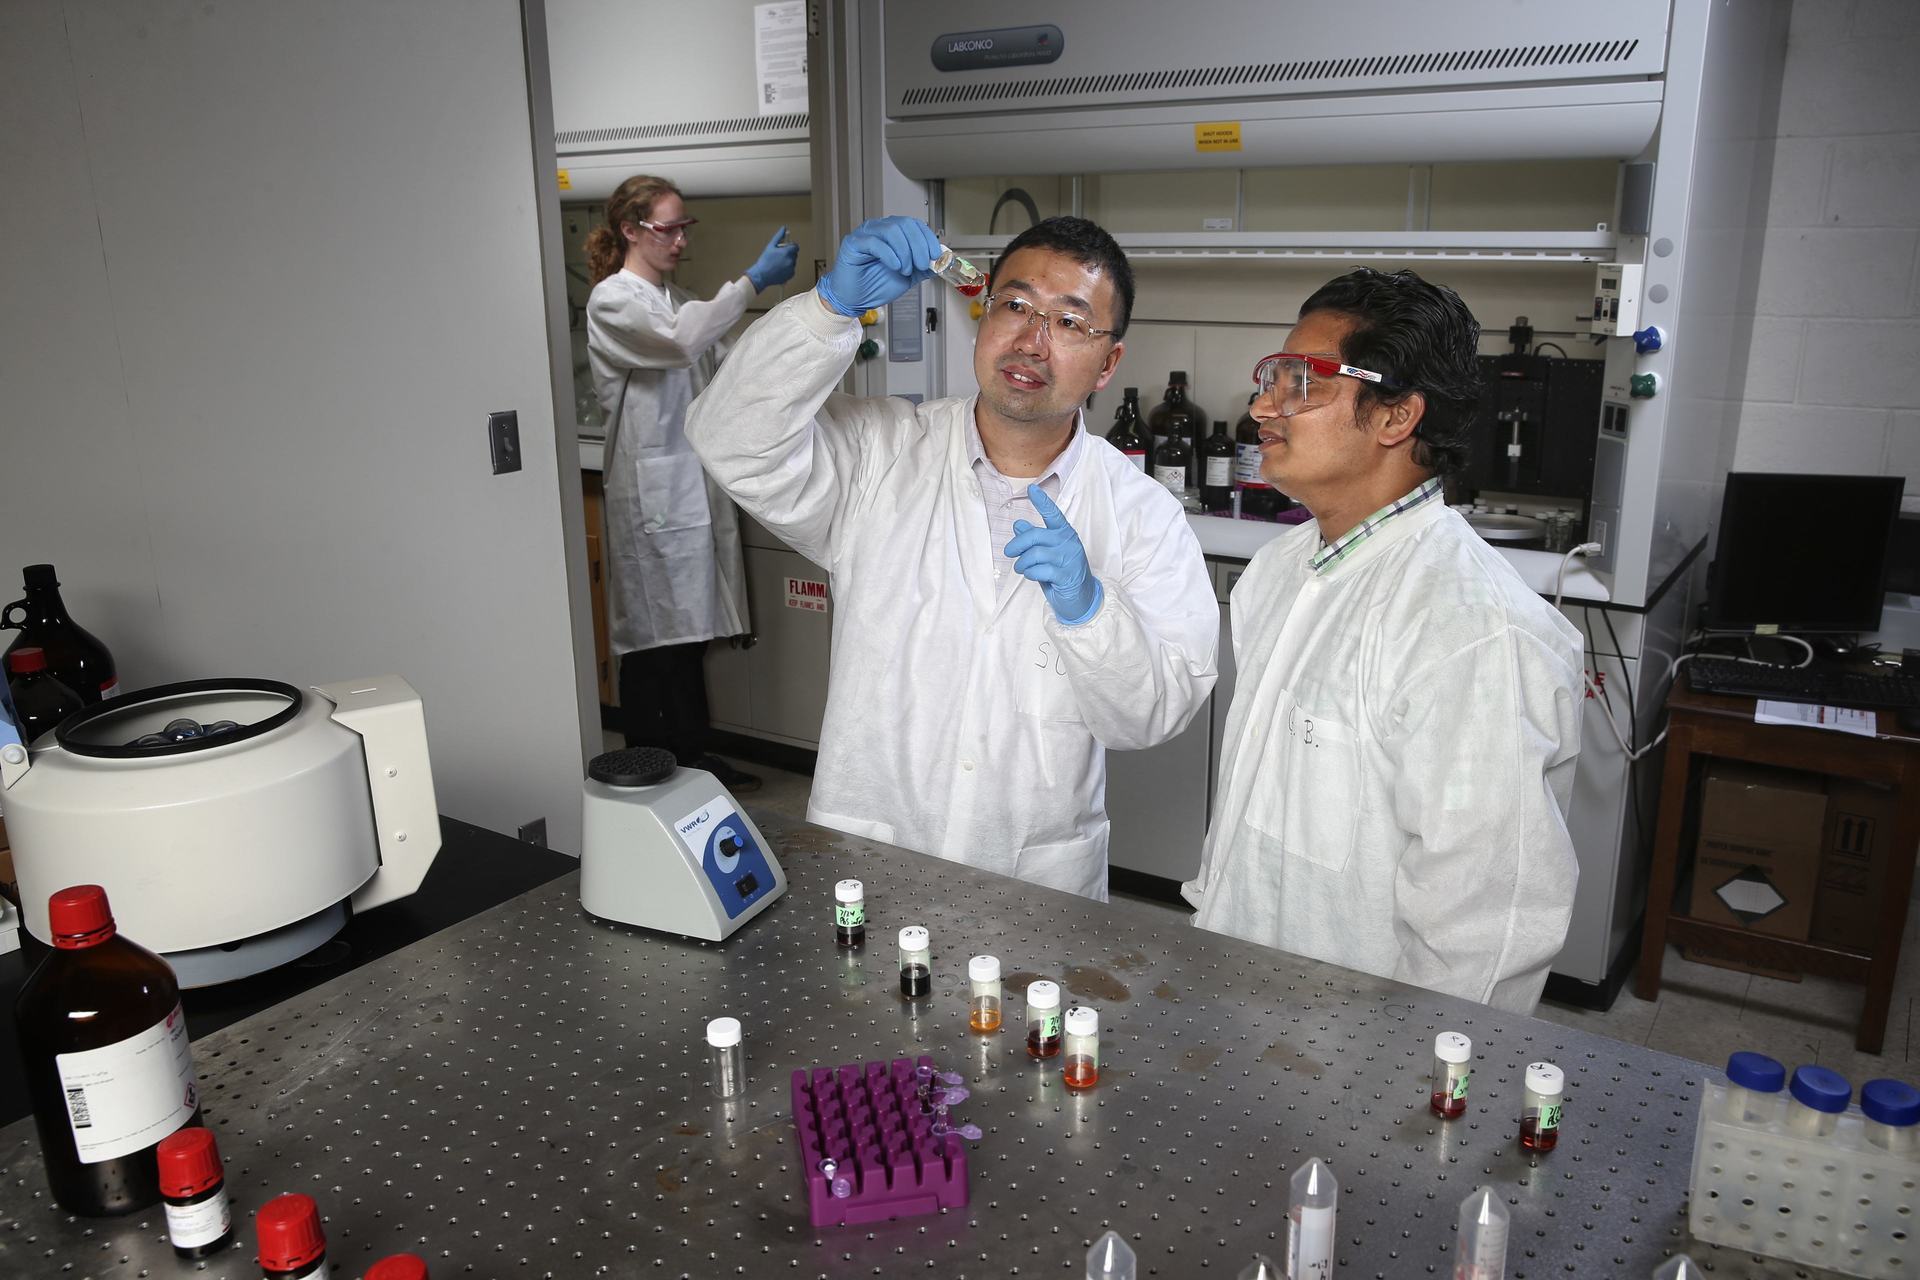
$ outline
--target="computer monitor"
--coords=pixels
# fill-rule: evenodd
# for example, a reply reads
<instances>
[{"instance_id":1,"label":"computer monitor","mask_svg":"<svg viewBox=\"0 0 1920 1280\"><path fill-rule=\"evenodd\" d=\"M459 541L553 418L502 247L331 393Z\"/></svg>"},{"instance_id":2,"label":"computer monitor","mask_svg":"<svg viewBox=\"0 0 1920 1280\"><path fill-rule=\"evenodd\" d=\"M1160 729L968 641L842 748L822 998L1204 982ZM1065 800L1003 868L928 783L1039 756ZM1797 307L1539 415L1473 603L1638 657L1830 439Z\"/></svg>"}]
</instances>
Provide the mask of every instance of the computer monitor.
<instances>
[{"instance_id":1,"label":"computer monitor","mask_svg":"<svg viewBox=\"0 0 1920 1280\"><path fill-rule=\"evenodd\" d=\"M1900 510L1904 481L1901 477L1833 476L1737 472L1727 475L1714 562L1710 571L1705 625L1709 631L1747 631L1770 626L1786 632L1861 633L1879 629L1892 531Z\"/></svg>"}]
</instances>

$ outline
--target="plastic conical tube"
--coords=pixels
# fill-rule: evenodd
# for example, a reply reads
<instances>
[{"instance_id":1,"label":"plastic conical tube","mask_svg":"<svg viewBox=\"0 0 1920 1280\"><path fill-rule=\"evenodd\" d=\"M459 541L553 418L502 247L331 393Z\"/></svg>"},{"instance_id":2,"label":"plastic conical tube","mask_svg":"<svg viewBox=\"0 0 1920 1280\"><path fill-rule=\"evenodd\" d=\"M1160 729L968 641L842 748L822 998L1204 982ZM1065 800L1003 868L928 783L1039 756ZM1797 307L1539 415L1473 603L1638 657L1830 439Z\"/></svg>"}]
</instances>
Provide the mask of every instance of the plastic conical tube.
<instances>
[{"instance_id":1,"label":"plastic conical tube","mask_svg":"<svg viewBox=\"0 0 1920 1280\"><path fill-rule=\"evenodd\" d=\"M1690 1256L1682 1254L1671 1258L1653 1273L1653 1280L1707 1280L1705 1271Z\"/></svg>"},{"instance_id":2,"label":"plastic conical tube","mask_svg":"<svg viewBox=\"0 0 1920 1280\"><path fill-rule=\"evenodd\" d=\"M1504 1280L1506 1255L1511 1213L1490 1187L1482 1187L1469 1195L1462 1203L1458 1223L1454 1280Z\"/></svg>"},{"instance_id":3,"label":"plastic conical tube","mask_svg":"<svg viewBox=\"0 0 1920 1280\"><path fill-rule=\"evenodd\" d=\"M1087 1255L1086 1280L1136 1280L1136 1262L1134 1252L1116 1232L1109 1230L1093 1244Z\"/></svg>"},{"instance_id":4,"label":"plastic conical tube","mask_svg":"<svg viewBox=\"0 0 1920 1280\"><path fill-rule=\"evenodd\" d=\"M1288 1257L1287 1274L1290 1280L1330 1280L1333 1274L1338 1185L1330 1168L1321 1158L1313 1157L1292 1176L1288 1228Z\"/></svg>"},{"instance_id":5,"label":"plastic conical tube","mask_svg":"<svg viewBox=\"0 0 1920 1280\"><path fill-rule=\"evenodd\" d=\"M1282 1272L1278 1266L1264 1255L1256 1255L1255 1260L1239 1273L1237 1280L1282 1280Z\"/></svg>"}]
</instances>

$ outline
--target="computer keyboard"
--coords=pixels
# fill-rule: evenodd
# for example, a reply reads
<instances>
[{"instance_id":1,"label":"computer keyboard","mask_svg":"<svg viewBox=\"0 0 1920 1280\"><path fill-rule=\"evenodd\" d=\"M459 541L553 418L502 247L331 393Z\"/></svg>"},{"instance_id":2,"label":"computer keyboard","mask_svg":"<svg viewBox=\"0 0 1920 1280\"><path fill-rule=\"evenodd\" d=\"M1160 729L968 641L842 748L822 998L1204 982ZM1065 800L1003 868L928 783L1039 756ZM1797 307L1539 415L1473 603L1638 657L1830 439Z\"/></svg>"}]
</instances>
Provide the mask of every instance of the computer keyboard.
<instances>
[{"instance_id":1,"label":"computer keyboard","mask_svg":"<svg viewBox=\"0 0 1920 1280\"><path fill-rule=\"evenodd\" d=\"M1684 668L1692 691L1770 700L1904 711L1920 710L1920 678L1897 673L1879 673L1817 665L1789 668L1704 656L1690 659Z\"/></svg>"}]
</instances>

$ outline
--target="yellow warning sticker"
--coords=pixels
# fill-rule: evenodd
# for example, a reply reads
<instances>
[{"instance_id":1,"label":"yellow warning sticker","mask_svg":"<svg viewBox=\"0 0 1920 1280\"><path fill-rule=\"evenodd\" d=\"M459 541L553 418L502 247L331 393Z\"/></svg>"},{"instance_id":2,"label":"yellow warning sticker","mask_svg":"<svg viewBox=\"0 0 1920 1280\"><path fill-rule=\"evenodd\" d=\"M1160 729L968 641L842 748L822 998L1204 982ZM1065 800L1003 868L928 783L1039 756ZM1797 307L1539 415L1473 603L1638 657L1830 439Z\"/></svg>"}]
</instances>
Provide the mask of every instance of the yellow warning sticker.
<instances>
[{"instance_id":1,"label":"yellow warning sticker","mask_svg":"<svg viewBox=\"0 0 1920 1280\"><path fill-rule=\"evenodd\" d=\"M1237 152L1242 150L1241 122L1204 122L1194 124L1196 151L1201 153L1216 152Z\"/></svg>"},{"instance_id":2,"label":"yellow warning sticker","mask_svg":"<svg viewBox=\"0 0 1920 1280\"><path fill-rule=\"evenodd\" d=\"M558 186L559 190L566 191L571 189L570 179L568 170L564 169L557 170ZM1237 150L1237 140L1235 148Z\"/></svg>"}]
</instances>

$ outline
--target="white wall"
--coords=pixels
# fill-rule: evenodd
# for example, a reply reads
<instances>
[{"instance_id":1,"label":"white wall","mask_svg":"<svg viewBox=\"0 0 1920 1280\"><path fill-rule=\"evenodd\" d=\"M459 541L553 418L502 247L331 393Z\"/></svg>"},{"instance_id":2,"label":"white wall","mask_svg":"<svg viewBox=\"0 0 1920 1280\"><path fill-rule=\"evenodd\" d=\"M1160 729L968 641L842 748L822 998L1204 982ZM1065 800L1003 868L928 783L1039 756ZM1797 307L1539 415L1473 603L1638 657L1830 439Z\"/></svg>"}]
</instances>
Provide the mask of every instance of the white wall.
<instances>
[{"instance_id":1,"label":"white wall","mask_svg":"<svg viewBox=\"0 0 1920 1280\"><path fill-rule=\"evenodd\" d=\"M513 0L418 0L414 3L121 4L25 0L0 7L0 474L0 572L45 559L59 566L71 610L113 648L128 687L213 675L254 675L303 684L397 671L423 694L441 810L499 831L545 815L555 846L577 851L586 677L584 555L563 537L563 513L579 528L577 473L558 471L547 293L541 208L554 210L550 135L540 155L529 105L522 7ZM518 410L525 470L492 477L484 428L489 410Z\"/></svg>"},{"instance_id":2,"label":"white wall","mask_svg":"<svg viewBox=\"0 0 1920 1280\"><path fill-rule=\"evenodd\" d=\"M1920 5L1908 0L1795 0L1783 83L1754 339L1731 464L1739 469L1904 475L1909 510L1920 510L1920 73Z\"/></svg>"}]
</instances>

